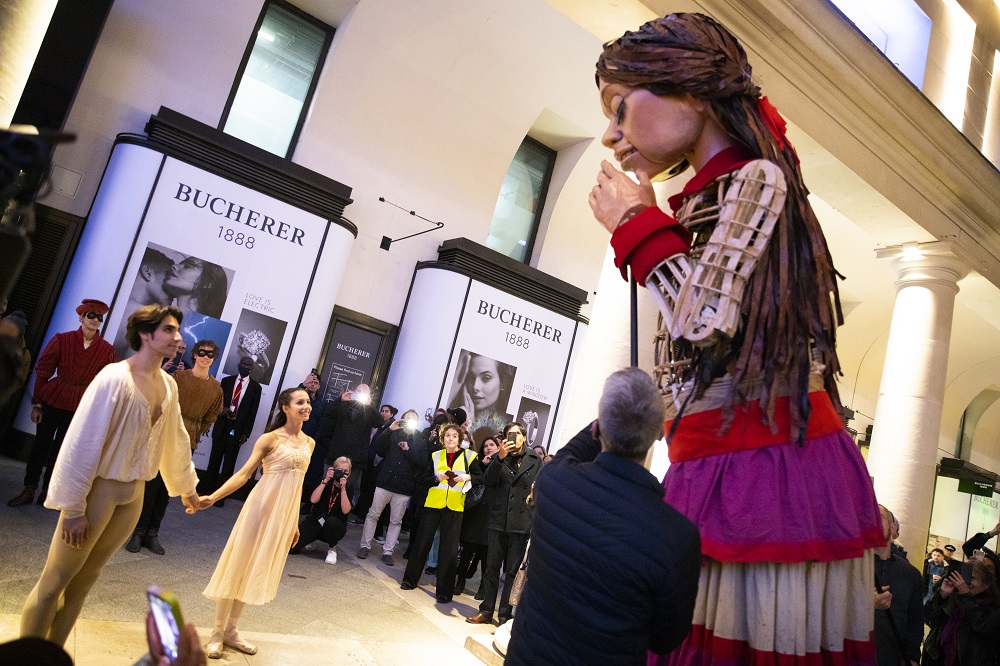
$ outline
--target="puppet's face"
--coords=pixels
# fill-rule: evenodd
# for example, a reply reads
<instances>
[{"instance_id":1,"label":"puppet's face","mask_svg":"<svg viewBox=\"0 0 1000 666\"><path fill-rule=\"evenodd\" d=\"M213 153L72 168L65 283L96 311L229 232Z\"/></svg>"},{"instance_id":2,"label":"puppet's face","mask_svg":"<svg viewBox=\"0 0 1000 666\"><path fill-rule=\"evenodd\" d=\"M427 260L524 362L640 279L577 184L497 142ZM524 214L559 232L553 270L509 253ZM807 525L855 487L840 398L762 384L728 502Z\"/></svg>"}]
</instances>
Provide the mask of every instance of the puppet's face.
<instances>
[{"instance_id":1,"label":"puppet's face","mask_svg":"<svg viewBox=\"0 0 1000 666\"><path fill-rule=\"evenodd\" d=\"M601 80L600 87L602 108L609 121L608 128L602 138L602 144L612 150L623 171L642 172L651 178L677 164L694 151L704 131L709 112L707 104L688 95L677 97L656 95L644 89L618 84L609 84Z\"/></svg>"}]
</instances>

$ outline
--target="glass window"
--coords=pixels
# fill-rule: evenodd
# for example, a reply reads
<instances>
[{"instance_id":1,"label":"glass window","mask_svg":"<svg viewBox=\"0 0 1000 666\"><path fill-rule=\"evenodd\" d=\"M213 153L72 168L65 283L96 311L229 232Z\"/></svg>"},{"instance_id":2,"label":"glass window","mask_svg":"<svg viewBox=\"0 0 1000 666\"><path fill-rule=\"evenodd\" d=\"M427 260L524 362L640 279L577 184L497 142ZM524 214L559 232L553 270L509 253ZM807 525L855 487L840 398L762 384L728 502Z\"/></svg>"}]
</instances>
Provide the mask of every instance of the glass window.
<instances>
[{"instance_id":1,"label":"glass window","mask_svg":"<svg viewBox=\"0 0 1000 666\"><path fill-rule=\"evenodd\" d=\"M833 4L858 27L915 86L922 89L924 80L931 28L931 21L914 0L880 0L876 3L869 0L832 0Z\"/></svg>"},{"instance_id":2,"label":"glass window","mask_svg":"<svg viewBox=\"0 0 1000 666\"><path fill-rule=\"evenodd\" d=\"M266 4L254 39L249 48L221 124L224 132L280 156L289 157L293 150L326 53L333 35L333 29L285 4L272 1Z\"/></svg>"},{"instance_id":3,"label":"glass window","mask_svg":"<svg viewBox=\"0 0 1000 666\"><path fill-rule=\"evenodd\" d=\"M537 231L556 154L553 150L530 138L526 137L517 151L503 182L485 245L521 262L528 262Z\"/></svg>"}]
</instances>

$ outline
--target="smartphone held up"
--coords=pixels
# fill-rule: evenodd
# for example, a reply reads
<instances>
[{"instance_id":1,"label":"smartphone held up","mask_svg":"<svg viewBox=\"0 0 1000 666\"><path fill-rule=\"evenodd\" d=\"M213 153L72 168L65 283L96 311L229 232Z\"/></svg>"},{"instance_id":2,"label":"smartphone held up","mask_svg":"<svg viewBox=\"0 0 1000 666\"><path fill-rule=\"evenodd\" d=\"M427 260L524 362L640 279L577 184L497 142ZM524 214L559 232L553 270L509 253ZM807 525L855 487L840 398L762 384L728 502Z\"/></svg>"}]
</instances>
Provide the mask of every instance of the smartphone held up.
<instances>
[{"instance_id":1,"label":"smartphone held up","mask_svg":"<svg viewBox=\"0 0 1000 666\"><path fill-rule=\"evenodd\" d=\"M180 629L184 624L177 597L173 594L154 586L147 589L147 595L158 637L164 653L171 663L175 662L178 656Z\"/></svg>"}]
</instances>

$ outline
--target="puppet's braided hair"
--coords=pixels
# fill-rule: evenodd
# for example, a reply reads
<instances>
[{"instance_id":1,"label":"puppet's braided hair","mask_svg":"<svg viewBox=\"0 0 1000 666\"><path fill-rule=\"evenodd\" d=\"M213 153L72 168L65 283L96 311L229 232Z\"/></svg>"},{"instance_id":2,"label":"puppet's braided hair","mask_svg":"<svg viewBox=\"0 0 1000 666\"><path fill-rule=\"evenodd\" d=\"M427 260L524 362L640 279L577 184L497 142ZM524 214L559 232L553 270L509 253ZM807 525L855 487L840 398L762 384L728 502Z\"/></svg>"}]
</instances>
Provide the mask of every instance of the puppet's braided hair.
<instances>
[{"instance_id":1,"label":"puppet's braided hair","mask_svg":"<svg viewBox=\"0 0 1000 666\"><path fill-rule=\"evenodd\" d=\"M835 378L840 369L835 347L835 332L842 319L835 269L821 228L808 200L796 153L784 136L784 123L766 100L760 100L760 88L754 83L744 49L727 29L709 16L679 12L644 24L641 28L607 44L597 64L597 77L607 82L642 88L661 96L689 95L707 102L726 131L755 157L766 159L778 165L785 175L788 189L786 200L771 240L748 283L741 303L742 327L740 347L731 353L728 372L735 380L725 404L725 423L730 423L742 380L753 378L762 382L760 405L769 419L773 417L776 395L787 384L790 394L791 435L800 442L804 437L809 416L808 385L811 366L810 342L825 366L824 385L836 409L841 409Z\"/></svg>"}]
</instances>

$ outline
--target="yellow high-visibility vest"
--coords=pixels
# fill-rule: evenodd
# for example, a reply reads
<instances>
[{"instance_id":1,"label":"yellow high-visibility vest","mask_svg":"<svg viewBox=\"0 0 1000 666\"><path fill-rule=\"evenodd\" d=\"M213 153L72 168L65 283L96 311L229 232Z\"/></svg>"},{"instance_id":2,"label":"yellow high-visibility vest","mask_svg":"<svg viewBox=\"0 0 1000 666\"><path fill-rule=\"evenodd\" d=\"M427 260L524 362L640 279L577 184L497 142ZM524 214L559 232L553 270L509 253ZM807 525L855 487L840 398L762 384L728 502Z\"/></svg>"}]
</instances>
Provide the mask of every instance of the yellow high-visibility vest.
<instances>
[{"instance_id":1,"label":"yellow high-visibility vest","mask_svg":"<svg viewBox=\"0 0 1000 666\"><path fill-rule=\"evenodd\" d=\"M427 498L424 507L438 509L447 508L454 511L460 512L464 511L464 505L465 495L463 491L463 483L450 487L446 479L428 490ZM448 467L446 450L442 449L432 454L432 460L434 464L436 474L442 474L449 469L459 474L467 474L466 461L470 464L476 457L476 452L469 450L459 450L452 469Z\"/></svg>"}]
</instances>

